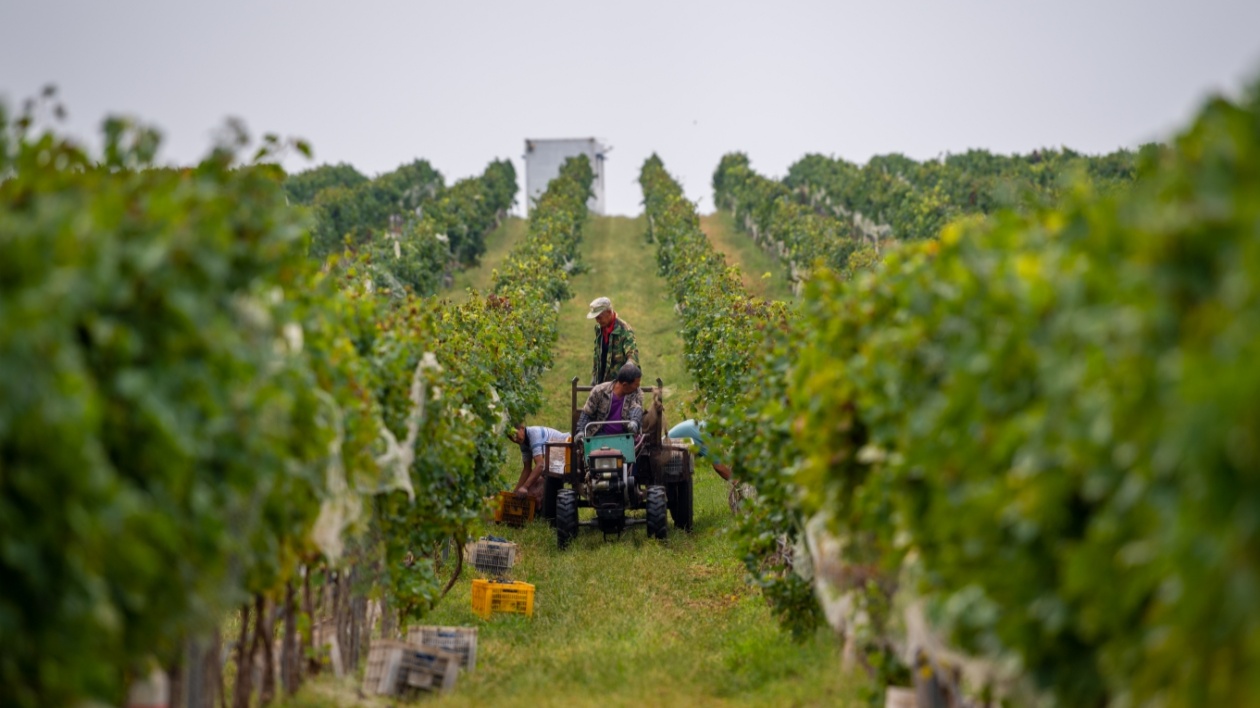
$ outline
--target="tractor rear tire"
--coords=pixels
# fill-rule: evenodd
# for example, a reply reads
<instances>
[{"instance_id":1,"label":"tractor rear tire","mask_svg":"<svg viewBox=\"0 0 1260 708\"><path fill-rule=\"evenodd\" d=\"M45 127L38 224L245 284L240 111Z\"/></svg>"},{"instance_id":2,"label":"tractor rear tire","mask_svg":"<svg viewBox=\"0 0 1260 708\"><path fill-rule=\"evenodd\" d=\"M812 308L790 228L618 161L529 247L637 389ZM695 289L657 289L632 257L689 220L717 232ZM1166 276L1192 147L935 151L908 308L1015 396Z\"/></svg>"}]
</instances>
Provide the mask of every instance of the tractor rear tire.
<instances>
[{"instance_id":1,"label":"tractor rear tire","mask_svg":"<svg viewBox=\"0 0 1260 708\"><path fill-rule=\"evenodd\" d=\"M668 527L668 498L666 490L663 486L650 486L647 491L646 512L646 526L648 536L659 540L666 540Z\"/></svg>"},{"instance_id":2,"label":"tractor rear tire","mask_svg":"<svg viewBox=\"0 0 1260 708\"><path fill-rule=\"evenodd\" d=\"M563 478L547 476L544 479L544 491L542 503L541 516L548 521L550 525L555 526L554 520L556 516L557 496L560 490L563 489L564 483Z\"/></svg>"},{"instance_id":3,"label":"tractor rear tire","mask_svg":"<svg viewBox=\"0 0 1260 708\"><path fill-rule=\"evenodd\" d=\"M576 492L570 489L563 489L558 492L556 500L555 527L556 531L558 548L564 550L577 535L578 529L578 502Z\"/></svg>"},{"instance_id":4,"label":"tractor rear tire","mask_svg":"<svg viewBox=\"0 0 1260 708\"><path fill-rule=\"evenodd\" d=\"M692 481L685 481L668 484L667 490L669 499L669 509L676 528L686 532L691 532L693 527L694 510Z\"/></svg>"}]
</instances>

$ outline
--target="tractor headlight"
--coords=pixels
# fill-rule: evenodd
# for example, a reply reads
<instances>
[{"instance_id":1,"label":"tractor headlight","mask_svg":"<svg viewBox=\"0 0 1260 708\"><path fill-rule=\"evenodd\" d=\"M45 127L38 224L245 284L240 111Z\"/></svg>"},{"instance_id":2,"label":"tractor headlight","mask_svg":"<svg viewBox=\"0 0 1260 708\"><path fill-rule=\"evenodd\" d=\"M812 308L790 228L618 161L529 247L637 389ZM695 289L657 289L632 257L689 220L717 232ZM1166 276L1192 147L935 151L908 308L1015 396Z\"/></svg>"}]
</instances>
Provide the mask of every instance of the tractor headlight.
<instances>
[{"instance_id":1,"label":"tractor headlight","mask_svg":"<svg viewBox=\"0 0 1260 708\"><path fill-rule=\"evenodd\" d=\"M616 457L600 457L595 459L594 464L594 469L599 470L604 470L617 469L620 465L620 458Z\"/></svg>"}]
</instances>

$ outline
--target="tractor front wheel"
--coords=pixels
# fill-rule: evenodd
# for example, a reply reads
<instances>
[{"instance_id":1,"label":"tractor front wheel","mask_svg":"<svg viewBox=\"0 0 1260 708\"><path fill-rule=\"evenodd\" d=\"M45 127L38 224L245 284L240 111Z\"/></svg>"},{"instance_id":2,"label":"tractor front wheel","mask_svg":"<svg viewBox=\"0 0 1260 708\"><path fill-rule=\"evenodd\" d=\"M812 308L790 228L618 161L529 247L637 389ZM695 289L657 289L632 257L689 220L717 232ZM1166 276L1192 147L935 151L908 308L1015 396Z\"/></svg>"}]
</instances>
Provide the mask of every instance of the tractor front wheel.
<instances>
[{"instance_id":1,"label":"tractor front wheel","mask_svg":"<svg viewBox=\"0 0 1260 708\"><path fill-rule=\"evenodd\" d=\"M563 489L558 492L556 499L555 524L558 547L563 551L576 536L578 531L578 502L576 492L571 489Z\"/></svg>"},{"instance_id":2,"label":"tractor front wheel","mask_svg":"<svg viewBox=\"0 0 1260 708\"><path fill-rule=\"evenodd\" d=\"M667 536L668 510L668 500L666 490L663 486L650 486L647 491L646 514L646 524L648 537L664 540Z\"/></svg>"}]
</instances>

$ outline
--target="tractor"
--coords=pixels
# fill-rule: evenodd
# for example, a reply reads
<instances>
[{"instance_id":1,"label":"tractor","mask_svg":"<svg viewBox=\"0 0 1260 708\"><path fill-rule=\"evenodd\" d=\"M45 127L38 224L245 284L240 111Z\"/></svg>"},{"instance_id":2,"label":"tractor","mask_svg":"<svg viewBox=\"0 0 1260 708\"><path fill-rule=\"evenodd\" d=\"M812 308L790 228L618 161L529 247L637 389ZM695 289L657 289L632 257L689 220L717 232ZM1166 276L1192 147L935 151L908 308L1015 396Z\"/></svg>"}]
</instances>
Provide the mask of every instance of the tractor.
<instances>
[{"instance_id":1,"label":"tractor","mask_svg":"<svg viewBox=\"0 0 1260 708\"><path fill-rule=\"evenodd\" d=\"M663 382L657 378L656 386L639 388L645 397L652 393L652 402L645 412L642 435L623 434L603 435L599 430L610 422L593 422L586 426L580 443L574 441L579 410L578 395L591 391L591 386L579 386L576 376L571 382L571 441L547 443L544 496L541 514L555 526L558 548L565 549L582 528L598 528L607 538L621 535L628 527L644 525L649 537L664 540L668 533L668 518L672 516L676 529L690 532L693 521L693 460L688 446L680 441L672 441L664 436ZM579 520L579 510L582 506L594 509L593 518Z\"/></svg>"}]
</instances>

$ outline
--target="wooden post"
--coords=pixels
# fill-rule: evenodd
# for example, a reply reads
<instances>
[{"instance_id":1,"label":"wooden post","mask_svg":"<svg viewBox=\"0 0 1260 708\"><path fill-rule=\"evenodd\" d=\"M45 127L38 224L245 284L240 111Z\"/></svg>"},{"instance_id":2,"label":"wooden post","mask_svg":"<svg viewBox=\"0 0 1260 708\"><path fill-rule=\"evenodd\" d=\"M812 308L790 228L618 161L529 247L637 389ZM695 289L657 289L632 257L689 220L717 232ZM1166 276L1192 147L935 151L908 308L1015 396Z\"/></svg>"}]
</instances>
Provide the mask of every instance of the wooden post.
<instances>
[{"instance_id":1,"label":"wooden post","mask_svg":"<svg viewBox=\"0 0 1260 708\"><path fill-rule=\"evenodd\" d=\"M304 568L304 610L308 618L307 633L303 642L309 657L306 666L306 671L313 676L319 672L319 664L315 654L315 631L317 620L312 596L311 583L312 566L308 564Z\"/></svg>"},{"instance_id":2,"label":"wooden post","mask_svg":"<svg viewBox=\"0 0 1260 708\"><path fill-rule=\"evenodd\" d=\"M260 623L258 639L263 652L263 670L260 690L259 692L261 705L265 706L270 704L274 698L276 678L274 648L274 632L277 610L274 603L268 601L264 595L259 594L258 598Z\"/></svg>"},{"instance_id":3,"label":"wooden post","mask_svg":"<svg viewBox=\"0 0 1260 708\"><path fill-rule=\"evenodd\" d=\"M291 697L296 693L300 685L298 641L296 623L296 593L292 578L286 584L284 607L284 627L281 651L281 680L285 695Z\"/></svg>"},{"instance_id":4,"label":"wooden post","mask_svg":"<svg viewBox=\"0 0 1260 708\"><path fill-rule=\"evenodd\" d=\"M244 603L241 609L241 627L236 648L236 658L237 672L233 698L233 708L249 708L252 691L252 667L249 657L250 653L248 648L250 609L249 603Z\"/></svg>"},{"instance_id":5,"label":"wooden post","mask_svg":"<svg viewBox=\"0 0 1260 708\"><path fill-rule=\"evenodd\" d=\"M571 381L571 420L570 427L572 436L575 437L579 434L576 429L576 425L578 417L577 398L578 377L574 376Z\"/></svg>"}]
</instances>

